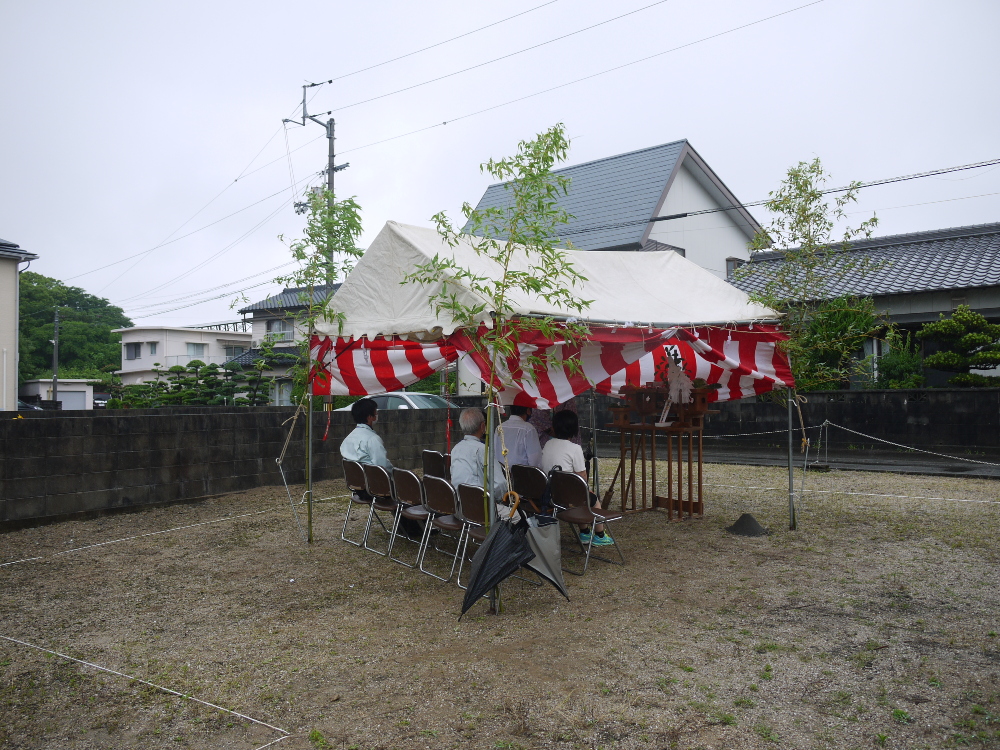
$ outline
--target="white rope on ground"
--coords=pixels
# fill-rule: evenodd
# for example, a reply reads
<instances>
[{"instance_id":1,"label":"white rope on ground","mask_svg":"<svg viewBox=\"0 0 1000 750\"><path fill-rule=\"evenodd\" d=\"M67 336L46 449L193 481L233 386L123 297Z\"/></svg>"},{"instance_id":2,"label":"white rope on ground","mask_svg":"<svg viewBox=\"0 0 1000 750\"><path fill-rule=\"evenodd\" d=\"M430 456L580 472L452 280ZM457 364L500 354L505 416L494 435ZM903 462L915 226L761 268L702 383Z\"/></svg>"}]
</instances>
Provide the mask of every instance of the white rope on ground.
<instances>
[{"instance_id":1,"label":"white rope on ground","mask_svg":"<svg viewBox=\"0 0 1000 750\"><path fill-rule=\"evenodd\" d=\"M263 750L266 748L276 744L288 738L293 735L285 735L278 738L266 744L255 749L256 750Z\"/></svg>"},{"instance_id":2,"label":"white rope on ground","mask_svg":"<svg viewBox=\"0 0 1000 750\"><path fill-rule=\"evenodd\" d=\"M1000 505L1000 501L978 500L973 499L951 498L924 496L914 496L879 493L864 493L829 490L815 490L811 489L804 492L823 494L838 494L854 496L875 497L906 499L934 500L969 503L992 504ZM761 487L742 485L704 484L705 487L730 488L753 490L767 490L787 492L787 488L777 487Z\"/></svg>"},{"instance_id":3,"label":"white rope on ground","mask_svg":"<svg viewBox=\"0 0 1000 750\"><path fill-rule=\"evenodd\" d=\"M162 530L99 543L91 544L52 554L49 558L83 550L137 539L210 524L271 512L271 509L261 511L253 512L220 518L209 521ZM47 559L46 557L41 556L0 564L0 567L36 560Z\"/></svg>"},{"instance_id":4,"label":"white rope on ground","mask_svg":"<svg viewBox=\"0 0 1000 750\"><path fill-rule=\"evenodd\" d=\"M38 650L43 652L105 672L138 682L176 696L186 700L191 700L206 706L282 733L286 737L290 735L288 731L251 717L174 690L121 672L57 652L31 643L6 636L0 634L0 639Z\"/></svg>"},{"instance_id":5,"label":"white rope on ground","mask_svg":"<svg viewBox=\"0 0 1000 750\"><path fill-rule=\"evenodd\" d=\"M949 455L912 447L879 438L838 425L827 420L820 426L827 425L864 437L880 442L908 450L946 458L954 460L967 462L991 466L1000 467L1000 463L989 462Z\"/></svg>"}]
</instances>

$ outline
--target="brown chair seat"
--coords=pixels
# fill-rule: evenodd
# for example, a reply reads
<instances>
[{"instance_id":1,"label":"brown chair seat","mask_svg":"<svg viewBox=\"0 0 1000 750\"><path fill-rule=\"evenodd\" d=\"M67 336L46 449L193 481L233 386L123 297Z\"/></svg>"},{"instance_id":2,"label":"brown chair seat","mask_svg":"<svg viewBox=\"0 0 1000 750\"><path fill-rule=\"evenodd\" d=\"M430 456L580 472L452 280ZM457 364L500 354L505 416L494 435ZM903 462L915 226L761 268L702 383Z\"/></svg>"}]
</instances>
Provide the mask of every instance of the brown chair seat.
<instances>
[{"instance_id":1,"label":"brown chair seat","mask_svg":"<svg viewBox=\"0 0 1000 750\"><path fill-rule=\"evenodd\" d=\"M395 511L397 507L397 503L390 498L380 497L376 497L373 502L376 510L380 511L391 512Z\"/></svg>"},{"instance_id":2,"label":"brown chair seat","mask_svg":"<svg viewBox=\"0 0 1000 750\"><path fill-rule=\"evenodd\" d=\"M452 514L441 516L436 517L433 521L434 526L446 531L460 531L465 525Z\"/></svg>"},{"instance_id":3,"label":"brown chair seat","mask_svg":"<svg viewBox=\"0 0 1000 750\"><path fill-rule=\"evenodd\" d=\"M474 526L470 526L467 532L470 537L480 544L487 538L488 534L484 527Z\"/></svg>"},{"instance_id":4,"label":"brown chair seat","mask_svg":"<svg viewBox=\"0 0 1000 750\"><path fill-rule=\"evenodd\" d=\"M588 525L594 522L601 523L601 518L605 521L615 521L623 518L623 514L619 512L603 510L599 512L587 508L579 507L573 507L556 514L558 519L567 523L579 525Z\"/></svg>"},{"instance_id":5,"label":"brown chair seat","mask_svg":"<svg viewBox=\"0 0 1000 750\"><path fill-rule=\"evenodd\" d=\"M406 518L417 521L426 521L430 514L423 507L417 506L401 506L401 515Z\"/></svg>"}]
</instances>

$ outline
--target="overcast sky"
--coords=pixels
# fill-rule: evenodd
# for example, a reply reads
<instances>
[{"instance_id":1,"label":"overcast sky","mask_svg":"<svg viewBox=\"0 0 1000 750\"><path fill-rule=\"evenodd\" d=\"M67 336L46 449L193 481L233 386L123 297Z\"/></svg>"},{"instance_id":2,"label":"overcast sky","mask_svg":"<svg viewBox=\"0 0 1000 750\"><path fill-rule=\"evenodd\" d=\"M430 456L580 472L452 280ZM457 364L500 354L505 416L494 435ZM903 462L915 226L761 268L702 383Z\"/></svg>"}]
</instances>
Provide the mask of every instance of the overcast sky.
<instances>
[{"instance_id":1,"label":"overcast sky","mask_svg":"<svg viewBox=\"0 0 1000 750\"><path fill-rule=\"evenodd\" d=\"M326 141L318 124L282 129L281 119L297 115L302 83L339 77L522 13L465 37L314 89L313 111L336 109L338 150L350 167L337 175L338 195L355 195L364 210L366 245L388 219L424 226L442 208L457 216L463 200L475 204L490 181L478 171L480 162L512 153L518 142L561 120L572 138L569 165L686 137L741 201L764 199L790 165L819 156L837 184L889 177L999 157L1000 4L993 0L950 2L828 0L800 8L807 0L669 0L593 29L436 82L359 103L542 43L651 4L654 0L515 0L511 2L206 2L1 2L0 74L0 236L41 257L30 268L121 304L137 324L195 325L239 318L230 305L239 289L271 280L289 256L277 235L298 236L304 220L290 207L292 174L302 189L326 164ZM880 235L1000 221L1000 169L994 167L862 191L855 221L878 214ZM464 119L465 115L690 43L653 59ZM280 289L271 282L245 290L253 301ZM710 39L703 39L797 8L792 12ZM223 293L223 299L175 309ZM371 145L424 127L423 132Z\"/></svg>"}]
</instances>

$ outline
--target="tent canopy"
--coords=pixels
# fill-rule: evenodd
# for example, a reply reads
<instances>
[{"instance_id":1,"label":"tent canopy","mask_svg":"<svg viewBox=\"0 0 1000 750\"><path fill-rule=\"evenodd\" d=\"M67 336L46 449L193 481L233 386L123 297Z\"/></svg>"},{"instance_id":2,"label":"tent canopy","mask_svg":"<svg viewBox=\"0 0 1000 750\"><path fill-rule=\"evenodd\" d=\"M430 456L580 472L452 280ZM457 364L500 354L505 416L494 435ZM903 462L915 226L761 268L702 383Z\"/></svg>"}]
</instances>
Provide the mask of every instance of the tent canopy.
<instances>
[{"instance_id":1,"label":"tent canopy","mask_svg":"<svg viewBox=\"0 0 1000 750\"><path fill-rule=\"evenodd\" d=\"M558 308L518 289L509 296L514 315L578 317L583 321L643 325L651 323L658 327L777 321L777 312L750 301L746 294L675 252L564 251L570 263L587 280L572 290L576 297L593 302L583 314ZM436 256L455 259L456 264L487 278L500 278L500 267L491 260L476 253L467 237L452 249L435 230L388 221L328 305L331 312L344 314L342 330L338 322L319 322L317 333L344 339L396 335L422 338L453 334L459 324L443 310L439 317L428 298L441 290L442 283L423 285L403 280ZM454 282L448 282L448 290L467 306L490 304L486 299ZM530 262L524 253L516 253L513 260L519 270L526 270ZM483 311L480 321L491 326L490 308Z\"/></svg>"}]
</instances>

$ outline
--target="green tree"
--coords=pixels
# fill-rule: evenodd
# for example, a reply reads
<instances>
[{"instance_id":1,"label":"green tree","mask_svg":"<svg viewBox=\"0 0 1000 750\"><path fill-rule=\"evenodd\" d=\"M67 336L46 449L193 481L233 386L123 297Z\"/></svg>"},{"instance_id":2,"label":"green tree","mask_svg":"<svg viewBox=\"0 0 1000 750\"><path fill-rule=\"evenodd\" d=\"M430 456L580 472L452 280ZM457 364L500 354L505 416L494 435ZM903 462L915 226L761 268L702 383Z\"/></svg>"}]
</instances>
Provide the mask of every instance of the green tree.
<instances>
[{"instance_id":1,"label":"green tree","mask_svg":"<svg viewBox=\"0 0 1000 750\"><path fill-rule=\"evenodd\" d=\"M875 313L871 299L845 295L830 299L829 280L849 274L863 275L876 269L868 259L848 252L852 240L870 236L878 221L874 216L857 226L844 229L839 239L834 238L836 224L846 218L845 208L856 201L860 183L855 182L834 198L831 206L823 191L829 179L819 158L790 167L779 189L772 191L764 205L774 217L770 224L757 233L748 245L752 257L764 252L779 252L782 258L780 263L749 263L736 271L734 278L738 285L749 290L752 299L784 313L782 326L789 338L785 345L798 391L845 387L862 368L857 356L866 338L874 336L885 325Z\"/></svg>"},{"instance_id":2,"label":"green tree","mask_svg":"<svg viewBox=\"0 0 1000 750\"><path fill-rule=\"evenodd\" d=\"M54 336L54 312L58 307L60 316L59 355L60 377L107 379L108 370L118 370L121 365L120 335L111 333L114 329L132 326L132 322L120 308L77 287L68 286L59 280L29 271L20 273L19 380L52 376L52 340Z\"/></svg>"},{"instance_id":3,"label":"green tree","mask_svg":"<svg viewBox=\"0 0 1000 750\"><path fill-rule=\"evenodd\" d=\"M347 277L363 251L357 244L362 233L361 208L353 196L339 202L331 192L326 190L308 194L308 208L307 221L302 238L286 242L297 267L292 273L275 279L275 282L302 289L298 297L303 306L292 321L293 325L308 334L318 321L335 321L344 316L329 312L328 304L333 294L333 285ZM306 392L310 367L309 338L307 334L298 340L299 355L283 363L292 365L289 371L293 381L292 401L299 401ZM258 375L250 375L255 394L259 393L264 370L260 370ZM270 357L264 356L265 364L281 364L280 357L273 353Z\"/></svg>"},{"instance_id":4,"label":"green tree","mask_svg":"<svg viewBox=\"0 0 1000 750\"><path fill-rule=\"evenodd\" d=\"M504 184L511 197L510 205L479 210L464 202L462 209L469 232L456 231L444 211L432 217L440 236L452 247L467 241L476 253L494 262L496 272L486 275L460 265L454 258L437 256L405 278L408 283L441 284L441 290L429 298L437 314L447 313L469 337L475 349L491 362L493 371L499 376L498 363L517 354L519 342L531 331L572 344L581 344L589 333L588 327L580 323L557 323L551 318L514 317L509 293L515 289L527 292L565 310L582 314L592 302L578 298L572 288L587 279L577 272L560 245L558 229L572 217L558 205L559 198L567 193L570 179L553 173L554 164L565 160L570 145L561 122L531 140L519 142L516 156L485 162L480 169ZM449 288L449 284L471 291L484 302L467 306ZM582 364L575 358L565 361L571 372L582 372ZM531 357L529 365L547 366L540 357ZM482 331L479 323L486 321L490 326Z\"/></svg>"},{"instance_id":5,"label":"green tree","mask_svg":"<svg viewBox=\"0 0 1000 750\"><path fill-rule=\"evenodd\" d=\"M883 389L895 389L918 388L924 386L926 382L923 372L923 362L919 350L910 334L903 334L894 327L890 327L885 335L884 342L889 351L878 359L875 387Z\"/></svg>"},{"instance_id":6,"label":"green tree","mask_svg":"<svg viewBox=\"0 0 1000 750\"><path fill-rule=\"evenodd\" d=\"M923 359L923 366L958 374L949 379L948 384L963 387L1000 385L1000 377L970 373L970 369L983 370L993 370L1000 367L1000 325L988 323L984 316L971 310L967 305L959 305L948 320L942 315L939 321L926 324L916 333L917 337L927 341L938 342L940 350Z\"/></svg>"}]
</instances>

